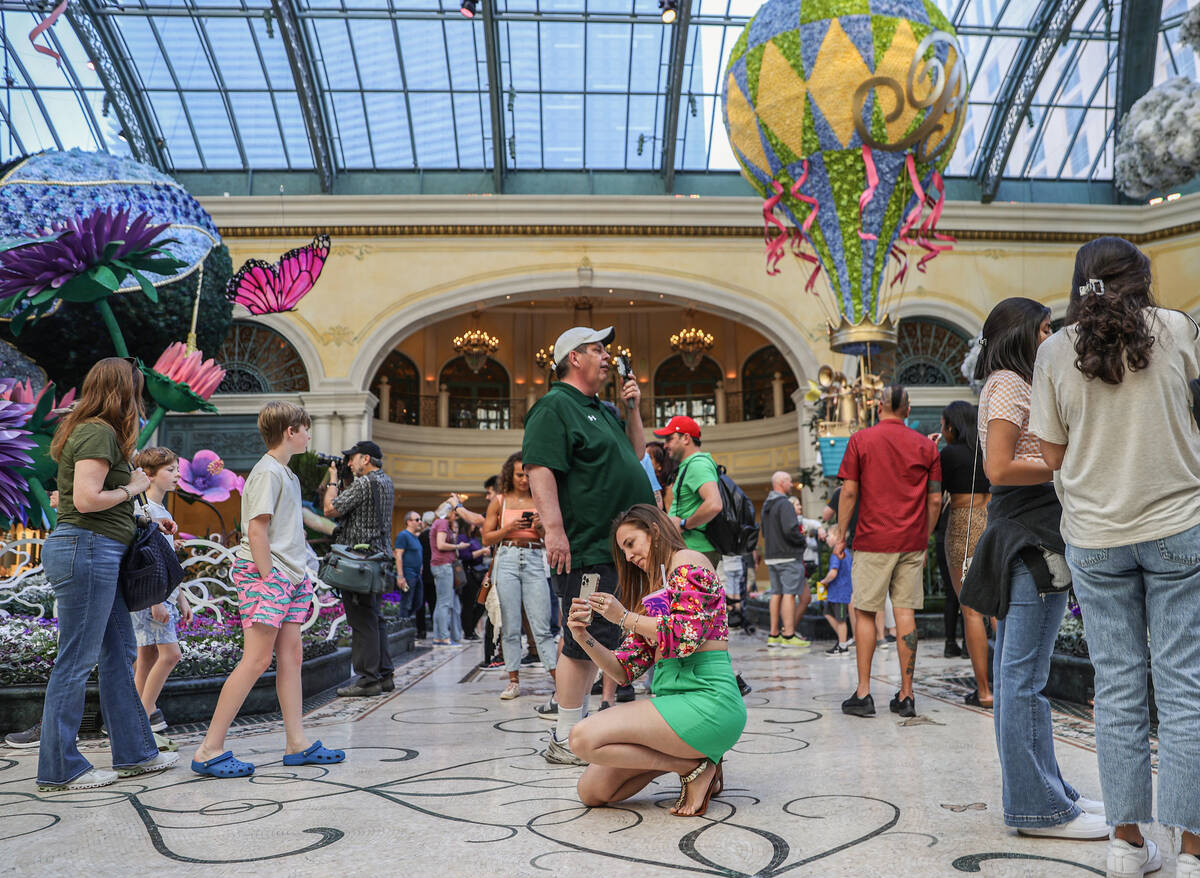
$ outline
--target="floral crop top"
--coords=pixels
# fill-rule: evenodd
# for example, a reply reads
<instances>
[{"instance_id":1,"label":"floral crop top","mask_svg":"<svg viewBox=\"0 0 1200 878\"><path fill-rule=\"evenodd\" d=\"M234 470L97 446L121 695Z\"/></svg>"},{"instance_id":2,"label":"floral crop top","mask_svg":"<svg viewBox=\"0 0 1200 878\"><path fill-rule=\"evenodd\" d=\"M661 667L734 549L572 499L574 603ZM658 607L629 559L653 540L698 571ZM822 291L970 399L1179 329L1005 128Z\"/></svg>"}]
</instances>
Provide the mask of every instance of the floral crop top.
<instances>
[{"instance_id":1,"label":"floral crop top","mask_svg":"<svg viewBox=\"0 0 1200 878\"><path fill-rule=\"evenodd\" d=\"M664 658L686 657L692 654L707 640L727 640L729 635L724 591L714 574L702 567L684 564L674 568L668 579L660 601L643 602L647 615L657 616L657 637L653 642L635 632L628 634L614 653L631 682L654 664L656 652L661 649Z\"/></svg>"}]
</instances>

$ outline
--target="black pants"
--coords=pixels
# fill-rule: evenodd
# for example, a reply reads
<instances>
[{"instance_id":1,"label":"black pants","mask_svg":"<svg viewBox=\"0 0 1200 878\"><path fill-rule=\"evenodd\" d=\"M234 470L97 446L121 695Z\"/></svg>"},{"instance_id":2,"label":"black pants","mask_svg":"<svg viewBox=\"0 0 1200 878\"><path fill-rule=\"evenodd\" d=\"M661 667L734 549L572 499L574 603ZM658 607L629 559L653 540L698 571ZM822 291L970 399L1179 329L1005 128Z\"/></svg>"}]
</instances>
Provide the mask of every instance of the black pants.
<instances>
[{"instance_id":1,"label":"black pants","mask_svg":"<svg viewBox=\"0 0 1200 878\"><path fill-rule=\"evenodd\" d=\"M419 638L423 639L427 638L428 626L432 620L433 611L436 605L436 588L433 582L431 573L427 578L423 572L422 576L423 590L422 603L414 608L414 618Z\"/></svg>"},{"instance_id":2,"label":"black pants","mask_svg":"<svg viewBox=\"0 0 1200 878\"><path fill-rule=\"evenodd\" d=\"M936 550L939 572L943 585L945 600L943 615L944 621L945 640L947 644L958 639L960 608L959 600L952 583L946 548L945 530L937 532L936 539Z\"/></svg>"},{"instance_id":3,"label":"black pants","mask_svg":"<svg viewBox=\"0 0 1200 878\"><path fill-rule=\"evenodd\" d=\"M484 662L485 665L490 664L494 658L496 649L495 640L495 631L489 616L485 627L485 631L483 640Z\"/></svg>"},{"instance_id":4,"label":"black pants","mask_svg":"<svg viewBox=\"0 0 1200 878\"><path fill-rule=\"evenodd\" d=\"M394 667L388 648L386 627L380 611L381 595L343 594L343 600L347 621L352 631L351 659L354 669L365 684L378 683L392 675Z\"/></svg>"},{"instance_id":5,"label":"black pants","mask_svg":"<svg viewBox=\"0 0 1200 878\"><path fill-rule=\"evenodd\" d=\"M464 567L466 581L460 593L462 629L465 637L473 634L480 619L487 610L476 601L487 569L480 570L472 567Z\"/></svg>"}]
</instances>

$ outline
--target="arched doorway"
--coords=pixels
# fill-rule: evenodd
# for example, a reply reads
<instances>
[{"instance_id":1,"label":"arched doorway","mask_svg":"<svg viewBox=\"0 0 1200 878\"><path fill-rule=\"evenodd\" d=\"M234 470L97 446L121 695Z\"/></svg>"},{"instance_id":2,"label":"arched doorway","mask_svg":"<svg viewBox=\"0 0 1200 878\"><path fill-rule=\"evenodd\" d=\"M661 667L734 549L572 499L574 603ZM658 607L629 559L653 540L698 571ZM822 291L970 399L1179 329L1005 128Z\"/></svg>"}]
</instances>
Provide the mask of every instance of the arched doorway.
<instances>
[{"instance_id":1,"label":"arched doorway","mask_svg":"<svg viewBox=\"0 0 1200 878\"><path fill-rule=\"evenodd\" d=\"M302 359L293 345L277 331L252 321L235 320L216 358L227 372L218 389L217 393L253 393L257 394L303 392L310 391L309 378Z\"/></svg>"},{"instance_id":2,"label":"arched doorway","mask_svg":"<svg viewBox=\"0 0 1200 878\"><path fill-rule=\"evenodd\" d=\"M747 358L742 369L742 404L740 408L743 421L757 420L795 411L794 393L798 388L798 382L790 366L777 348L771 345L760 349ZM781 412L774 411L773 394L773 383L777 372L783 381L783 408Z\"/></svg>"},{"instance_id":3,"label":"arched doorway","mask_svg":"<svg viewBox=\"0 0 1200 878\"><path fill-rule=\"evenodd\" d=\"M655 426L660 426L676 415L687 415L703 426L717 423L715 384L722 379L721 367L711 357L703 357L695 369L687 368L680 354L675 354L662 362L656 370L654 380L654 414Z\"/></svg>"},{"instance_id":4,"label":"arched doorway","mask_svg":"<svg viewBox=\"0 0 1200 878\"><path fill-rule=\"evenodd\" d=\"M372 391L382 400L383 396L380 387L383 378L387 379L389 400L388 411L383 411L381 402L377 417L390 422L415 425L420 424L420 374L412 359L398 349L390 353L375 375L371 383Z\"/></svg>"},{"instance_id":5,"label":"arched doorway","mask_svg":"<svg viewBox=\"0 0 1200 878\"><path fill-rule=\"evenodd\" d=\"M449 361L442 369L438 382L439 388L445 387L449 395L449 426L455 428L480 429L509 429L513 427L509 395L510 382L507 370L498 362L489 358L478 371L471 370L462 356Z\"/></svg>"},{"instance_id":6,"label":"arched doorway","mask_svg":"<svg viewBox=\"0 0 1200 878\"><path fill-rule=\"evenodd\" d=\"M909 387L948 386L966 386L969 382L960 369L969 350L971 339L967 333L947 321L932 317L921 316L901 319L898 329L898 344L895 354L894 381Z\"/></svg>"}]
</instances>

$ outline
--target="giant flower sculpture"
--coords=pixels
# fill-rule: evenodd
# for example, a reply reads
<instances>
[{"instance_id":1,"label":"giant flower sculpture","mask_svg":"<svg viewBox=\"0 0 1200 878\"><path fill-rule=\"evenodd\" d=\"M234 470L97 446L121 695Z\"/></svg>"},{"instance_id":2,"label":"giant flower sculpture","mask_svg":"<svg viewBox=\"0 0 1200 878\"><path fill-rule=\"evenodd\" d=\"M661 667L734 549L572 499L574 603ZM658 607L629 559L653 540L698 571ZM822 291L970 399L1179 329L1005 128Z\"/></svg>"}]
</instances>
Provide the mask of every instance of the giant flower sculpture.
<instances>
[{"instance_id":1,"label":"giant flower sculpture","mask_svg":"<svg viewBox=\"0 0 1200 878\"><path fill-rule=\"evenodd\" d=\"M209 502L227 501L232 491L241 492L244 488L245 479L226 469L221 458L212 450L201 450L196 452L191 461L180 457L180 488Z\"/></svg>"},{"instance_id":2,"label":"giant flower sculpture","mask_svg":"<svg viewBox=\"0 0 1200 878\"><path fill-rule=\"evenodd\" d=\"M151 301L158 301L157 291L145 273L168 274L185 265L164 248L175 240L161 237L168 224L152 225L148 214L141 214L131 219L128 210L98 209L86 217L69 219L52 230L48 236L11 246L0 252L0 316L11 320L13 332L18 334L25 322L52 312L62 300L96 305L121 357L129 354L107 298L131 278Z\"/></svg>"},{"instance_id":3,"label":"giant flower sculpture","mask_svg":"<svg viewBox=\"0 0 1200 878\"><path fill-rule=\"evenodd\" d=\"M33 405L26 403L17 402L8 397L15 383L12 379L0 380L0 516L10 524L16 521L27 522L27 496L30 486L25 473L33 463L33 458L29 453L37 444L27 426Z\"/></svg>"},{"instance_id":4,"label":"giant flower sculpture","mask_svg":"<svg viewBox=\"0 0 1200 878\"><path fill-rule=\"evenodd\" d=\"M141 366L148 391L157 404L139 438L139 446L144 445L161 422L167 411L185 413L201 410L212 413L218 410L208 400L224 378L225 370L212 359L205 360L201 351L189 351L185 343L177 342L168 346L152 368Z\"/></svg>"},{"instance_id":5,"label":"giant flower sculpture","mask_svg":"<svg viewBox=\"0 0 1200 878\"><path fill-rule=\"evenodd\" d=\"M50 383L37 390L27 381L18 383L9 378L0 382L0 398L28 407L30 411L24 427L30 434L33 444L30 450L31 462L20 473L27 480L20 521L51 530L56 524L56 511L50 506L49 489L57 475L57 463L50 457L50 446L61 411L75 401L75 388L56 400L54 383Z\"/></svg>"}]
</instances>

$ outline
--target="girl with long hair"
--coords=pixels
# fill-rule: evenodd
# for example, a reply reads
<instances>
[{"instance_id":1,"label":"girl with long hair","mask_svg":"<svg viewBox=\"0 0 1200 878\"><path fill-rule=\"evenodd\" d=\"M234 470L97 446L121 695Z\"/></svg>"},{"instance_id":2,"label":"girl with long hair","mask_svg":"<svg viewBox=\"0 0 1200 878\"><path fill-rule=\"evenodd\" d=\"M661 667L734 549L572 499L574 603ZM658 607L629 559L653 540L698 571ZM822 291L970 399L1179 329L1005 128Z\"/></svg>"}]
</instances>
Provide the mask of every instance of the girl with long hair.
<instances>
[{"instance_id":1,"label":"girl with long hair","mask_svg":"<svg viewBox=\"0 0 1200 878\"><path fill-rule=\"evenodd\" d=\"M671 813L677 816L700 816L723 787L722 757L738 740L746 723L746 710L730 663L724 591L704 554L687 549L677 526L659 507L639 503L620 515L614 524L612 556L616 559L620 597L597 592L588 599L573 599L568 624L583 649L604 673L627 684L653 665L653 699L618 705L585 719L571 729L570 749L589 763L577 785L582 803L597 807L628 799L661 774L678 772L682 789ZM592 612L620 626L626 635L614 653L586 633Z\"/></svg>"},{"instance_id":2,"label":"girl with long hair","mask_svg":"<svg viewBox=\"0 0 1200 878\"><path fill-rule=\"evenodd\" d=\"M1140 876L1161 867L1161 854L1138 827L1153 820L1147 668L1149 662L1158 717L1158 820L1182 832L1176 875L1200 877L1200 630L1200 441L1189 383L1200 377L1200 333L1188 315L1156 307L1151 291L1151 261L1124 238L1100 237L1078 249L1071 286L1070 325L1043 346L1036 361L1031 427L1051 468L1059 471L1064 510L1062 529L1075 592L1082 608L1095 679L1095 717L1100 779L1113 836L1106 861L1109 876Z\"/></svg>"},{"instance_id":3,"label":"girl with long hair","mask_svg":"<svg viewBox=\"0 0 1200 878\"><path fill-rule=\"evenodd\" d=\"M977 545L959 597L964 608L997 618L994 658L994 725L1001 766L1004 823L1027 835L1074 839L1095 839L1107 836L1102 803L1083 798L1062 778L1056 758L1049 701L1042 692L1048 680L1051 654L1066 607L1069 582L1060 527L1062 509L1051 483L1053 475L1029 426L1031 382L1037 349L1051 334L1049 309L1029 298L1008 298L994 307L984 324L975 380L985 383L980 395L978 430L985 473L992 485L987 526Z\"/></svg>"},{"instance_id":4,"label":"girl with long hair","mask_svg":"<svg viewBox=\"0 0 1200 878\"><path fill-rule=\"evenodd\" d=\"M123 358L107 358L95 364L85 378L79 400L58 426L51 444L51 456L58 464L59 505L57 526L43 544L42 561L47 580L55 594L59 625L58 654L46 689L37 777L40 790L89 789L171 767L180 757L174 752L159 753L131 671L138 652L132 621L118 584L121 561L136 532L134 498L151 486L150 477L130 463L137 440L143 381L136 364ZM99 665L100 705L111 746L114 771L93 768L77 747L76 739L82 720L87 679L95 665Z\"/></svg>"},{"instance_id":5,"label":"girl with long hair","mask_svg":"<svg viewBox=\"0 0 1200 878\"><path fill-rule=\"evenodd\" d=\"M945 542L948 570L955 597L961 592L964 560L972 555L987 524L987 505L990 499L990 486L978 448L977 407L961 399L946 406L942 414L942 437L946 443L940 454L943 478L943 491L949 495ZM964 636L976 681L976 689L966 696L966 704L986 708L993 706L988 670L988 641L984 617L970 607L962 607L964 623ZM947 632L947 643L953 635Z\"/></svg>"},{"instance_id":6,"label":"girl with long hair","mask_svg":"<svg viewBox=\"0 0 1200 878\"><path fill-rule=\"evenodd\" d=\"M482 531L483 545L498 546L491 577L500 599L503 654L509 682L499 698L510 701L520 695L519 673L522 656L522 608L529 621L533 644L544 666L554 678L557 661L557 646L550 632L551 606L544 557L544 534L524 470L521 452L515 452L505 461L500 474L499 493L490 501Z\"/></svg>"}]
</instances>

